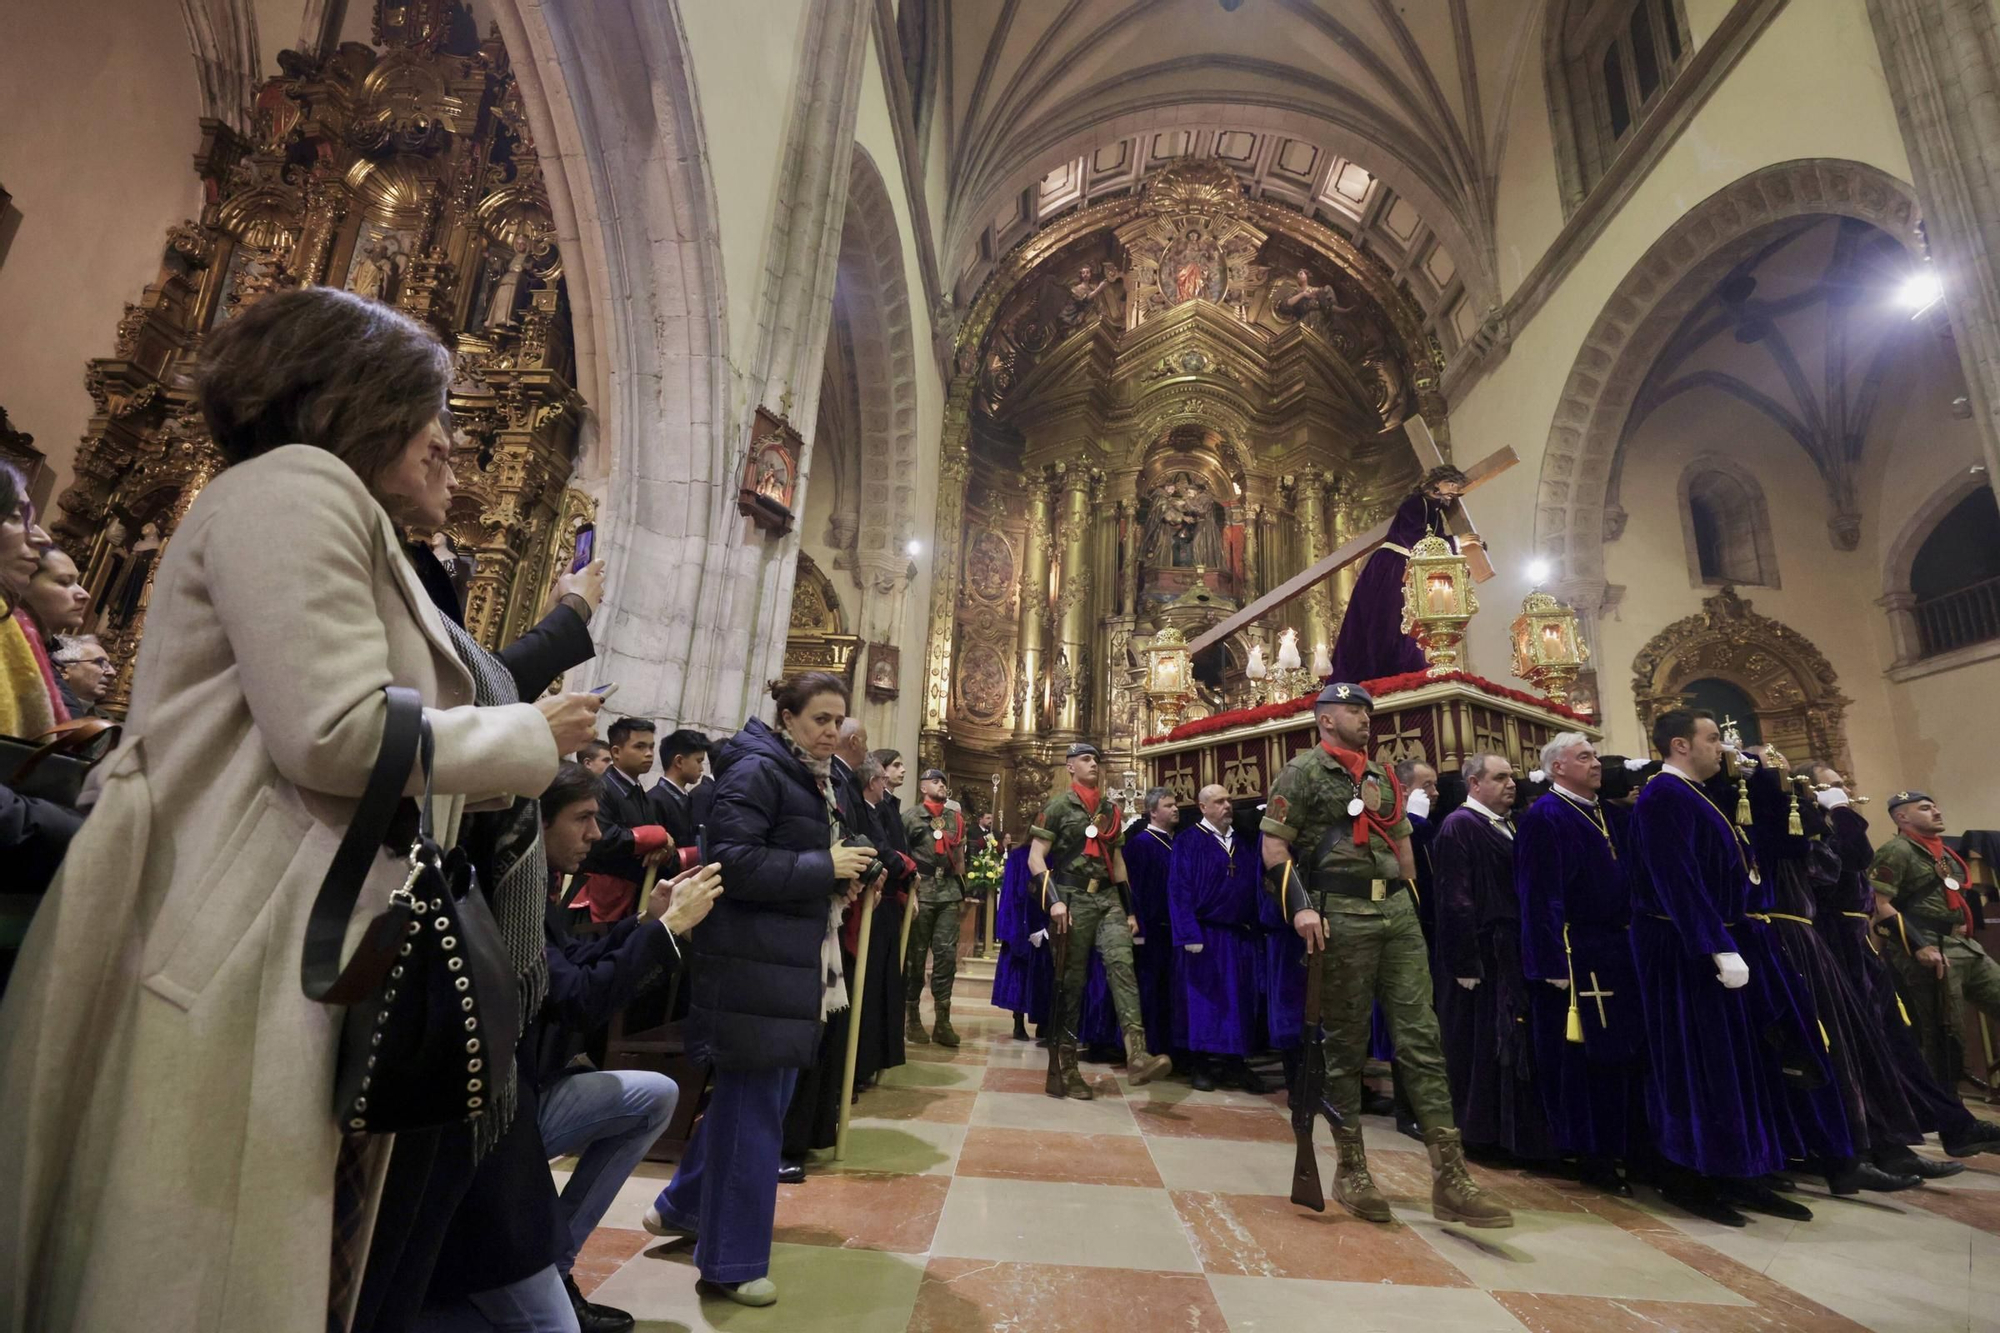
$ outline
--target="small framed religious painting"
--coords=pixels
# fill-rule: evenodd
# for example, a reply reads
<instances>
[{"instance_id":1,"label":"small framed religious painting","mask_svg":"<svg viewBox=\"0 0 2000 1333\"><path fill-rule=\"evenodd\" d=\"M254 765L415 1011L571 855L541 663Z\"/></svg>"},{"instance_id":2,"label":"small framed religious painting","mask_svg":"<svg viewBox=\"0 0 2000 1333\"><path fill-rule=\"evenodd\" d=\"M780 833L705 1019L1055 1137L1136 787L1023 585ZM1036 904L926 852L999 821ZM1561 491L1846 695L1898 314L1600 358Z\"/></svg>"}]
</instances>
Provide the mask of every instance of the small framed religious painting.
<instances>
[{"instance_id":1,"label":"small framed religious painting","mask_svg":"<svg viewBox=\"0 0 2000 1333\"><path fill-rule=\"evenodd\" d=\"M900 648L896 646L880 643L870 643L868 663L865 680L866 696L872 702L885 702L895 700L899 693Z\"/></svg>"},{"instance_id":2,"label":"small framed religious painting","mask_svg":"<svg viewBox=\"0 0 2000 1333\"><path fill-rule=\"evenodd\" d=\"M761 407L756 411L750 447L739 493L738 512L751 519L762 530L782 534L790 531L795 522L794 506L802 447L801 437L788 422Z\"/></svg>"}]
</instances>

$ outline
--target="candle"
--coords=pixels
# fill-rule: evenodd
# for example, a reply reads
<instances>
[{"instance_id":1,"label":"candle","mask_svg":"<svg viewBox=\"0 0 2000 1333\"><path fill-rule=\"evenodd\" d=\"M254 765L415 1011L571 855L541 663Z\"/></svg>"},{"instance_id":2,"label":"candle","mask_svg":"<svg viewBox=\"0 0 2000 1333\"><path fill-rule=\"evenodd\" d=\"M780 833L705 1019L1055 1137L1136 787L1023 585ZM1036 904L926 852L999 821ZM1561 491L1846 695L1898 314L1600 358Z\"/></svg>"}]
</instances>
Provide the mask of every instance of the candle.
<instances>
[{"instance_id":1,"label":"candle","mask_svg":"<svg viewBox=\"0 0 2000 1333\"><path fill-rule=\"evenodd\" d=\"M1253 680L1261 680L1266 678L1268 673L1262 644L1252 643L1246 667L1246 676Z\"/></svg>"},{"instance_id":2,"label":"candle","mask_svg":"<svg viewBox=\"0 0 2000 1333\"><path fill-rule=\"evenodd\" d=\"M1454 584L1450 575L1442 571L1429 575L1427 582L1428 609L1431 614L1451 614L1455 609Z\"/></svg>"},{"instance_id":3,"label":"candle","mask_svg":"<svg viewBox=\"0 0 2000 1333\"><path fill-rule=\"evenodd\" d=\"M1315 645L1312 671L1316 677L1324 678L1332 674L1332 665L1327 647L1323 642Z\"/></svg>"},{"instance_id":4,"label":"candle","mask_svg":"<svg viewBox=\"0 0 2000 1333\"><path fill-rule=\"evenodd\" d=\"M1278 657L1278 665L1281 670L1297 670L1303 665L1297 644L1297 630L1288 628L1281 632Z\"/></svg>"}]
</instances>

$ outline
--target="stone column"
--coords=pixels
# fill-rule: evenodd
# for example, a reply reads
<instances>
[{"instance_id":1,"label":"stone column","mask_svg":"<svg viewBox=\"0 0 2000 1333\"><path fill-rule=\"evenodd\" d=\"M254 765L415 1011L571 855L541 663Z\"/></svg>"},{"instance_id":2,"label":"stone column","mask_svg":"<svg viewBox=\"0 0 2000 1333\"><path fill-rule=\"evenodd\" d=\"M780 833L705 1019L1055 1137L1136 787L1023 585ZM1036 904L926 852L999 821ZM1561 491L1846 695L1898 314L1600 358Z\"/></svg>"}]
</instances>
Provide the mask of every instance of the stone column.
<instances>
[{"instance_id":1,"label":"stone column","mask_svg":"<svg viewBox=\"0 0 2000 1333\"><path fill-rule=\"evenodd\" d=\"M1994 0L1868 0L1867 7L1909 157L1928 242L1944 288L1944 304L1956 339L1987 462L1989 485L2000 486L2000 333L2000 21Z\"/></svg>"},{"instance_id":2,"label":"stone column","mask_svg":"<svg viewBox=\"0 0 2000 1333\"><path fill-rule=\"evenodd\" d=\"M1301 547L1301 569L1309 567L1329 551L1326 541L1325 502L1327 476L1323 469L1314 463L1302 469L1295 484L1294 506L1297 514ZM1300 643L1301 656L1310 664L1315 646L1324 644L1331 648L1333 619L1327 591L1323 583L1304 595L1305 620Z\"/></svg>"},{"instance_id":3,"label":"stone column","mask_svg":"<svg viewBox=\"0 0 2000 1333\"><path fill-rule=\"evenodd\" d=\"M946 736L957 602L961 578L964 503L969 475L969 455L964 444L964 403L956 398L947 407L945 432L941 447L939 497L930 552L932 575L930 609L923 678L924 698L920 753L928 766L943 767L943 747Z\"/></svg>"},{"instance_id":4,"label":"stone column","mask_svg":"<svg viewBox=\"0 0 2000 1333\"><path fill-rule=\"evenodd\" d=\"M1058 654L1050 669L1056 731L1064 733L1080 733L1086 710L1084 696L1095 667L1089 660L1093 578L1091 557L1092 499L1103 474L1077 463L1056 464L1061 495L1061 561L1056 601L1058 618Z\"/></svg>"},{"instance_id":5,"label":"stone column","mask_svg":"<svg viewBox=\"0 0 2000 1333\"><path fill-rule=\"evenodd\" d=\"M1024 546L1017 626L1019 656L1015 695L1014 735L1025 738L1038 736L1043 726L1047 648L1046 643L1050 573L1053 544L1052 520L1053 496L1046 476L1032 474L1027 480L1029 501L1027 534Z\"/></svg>"},{"instance_id":6,"label":"stone column","mask_svg":"<svg viewBox=\"0 0 2000 1333\"><path fill-rule=\"evenodd\" d=\"M1917 597L1910 590L1892 592L1877 600L1876 604L1888 612L1895 652L1893 666L1902 666L1919 660L1923 655L1921 633L1914 612Z\"/></svg>"},{"instance_id":7,"label":"stone column","mask_svg":"<svg viewBox=\"0 0 2000 1333\"><path fill-rule=\"evenodd\" d=\"M1251 504L1244 510L1244 569L1246 586L1243 590L1243 602L1247 604L1263 594L1266 589L1261 563L1263 548L1260 529L1263 522L1264 508L1263 504Z\"/></svg>"}]
</instances>

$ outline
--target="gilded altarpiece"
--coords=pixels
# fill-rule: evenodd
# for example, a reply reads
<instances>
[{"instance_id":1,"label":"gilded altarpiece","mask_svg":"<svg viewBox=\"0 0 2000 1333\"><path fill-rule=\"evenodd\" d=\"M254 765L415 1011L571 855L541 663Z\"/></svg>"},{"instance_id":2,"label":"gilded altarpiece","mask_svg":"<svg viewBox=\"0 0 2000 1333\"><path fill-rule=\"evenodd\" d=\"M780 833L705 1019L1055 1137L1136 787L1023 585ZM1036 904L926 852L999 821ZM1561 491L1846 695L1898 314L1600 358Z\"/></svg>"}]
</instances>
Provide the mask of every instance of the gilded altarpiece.
<instances>
[{"instance_id":1,"label":"gilded altarpiece","mask_svg":"<svg viewBox=\"0 0 2000 1333\"><path fill-rule=\"evenodd\" d=\"M280 75L259 87L250 137L205 119L196 165L205 197L201 215L169 230L158 278L118 323L113 354L90 362L85 377L95 409L78 456L76 481L61 495L57 538L82 557L99 635L124 671L109 701L123 705L157 560L195 496L222 467L195 406L189 378L205 335L275 289L332 284L388 303L429 324L458 356L450 406L460 433L453 463L461 484L440 551L455 563L469 629L494 647L533 623L593 513L589 497L568 488L582 403L572 384L574 358L561 254L516 84L497 34L482 38L457 0L381 0L375 10L374 47L346 42L323 59L283 51Z\"/></svg>"},{"instance_id":2,"label":"gilded altarpiece","mask_svg":"<svg viewBox=\"0 0 2000 1333\"><path fill-rule=\"evenodd\" d=\"M1079 737L1099 743L1116 786L1152 725L1142 686L1146 644L1167 625L1193 637L1393 509L1419 472L1399 425L1413 411L1443 423L1436 351L1392 275L1329 228L1283 205L1247 198L1234 173L1214 161L1189 161L1160 172L1139 195L1089 207L1034 236L996 269L963 322L943 445L969 459L965 492L940 504L923 753L959 774L997 767L1011 784L1004 803L1022 828L1048 791L1063 748ZM1272 657L1281 629L1298 628L1306 652L1335 634L1352 572L1197 660L1197 716L1254 701L1243 644L1262 642Z\"/></svg>"}]
</instances>

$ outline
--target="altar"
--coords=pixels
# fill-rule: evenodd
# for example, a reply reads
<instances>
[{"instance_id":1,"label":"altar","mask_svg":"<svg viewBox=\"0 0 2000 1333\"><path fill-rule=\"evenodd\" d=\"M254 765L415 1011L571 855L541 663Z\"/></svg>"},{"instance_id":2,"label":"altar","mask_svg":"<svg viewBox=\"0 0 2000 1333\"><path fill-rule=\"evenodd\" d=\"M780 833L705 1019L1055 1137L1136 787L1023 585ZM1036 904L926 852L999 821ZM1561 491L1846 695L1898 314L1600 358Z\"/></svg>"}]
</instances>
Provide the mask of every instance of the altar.
<instances>
[{"instance_id":1,"label":"altar","mask_svg":"<svg viewBox=\"0 0 2000 1333\"><path fill-rule=\"evenodd\" d=\"M1565 704L1456 670L1439 677L1423 672L1362 682L1375 700L1370 751L1387 768L1406 759L1418 759L1443 772L1456 767L1470 754L1484 752L1505 756L1522 772L1538 769L1541 746L1558 733L1578 730L1596 742L1603 734L1590 718ZM1181 804L1193 804L1201 787L1219 783L1233 799L1262 798L1286 762L1318 741L1312 706L1321 686L1315 682L1310 691L1296 698L1219 713L1180 724L1164 734L1146 738L1138 749L1144 787L1165 786Z\"/></svg>"}]
</instances>

